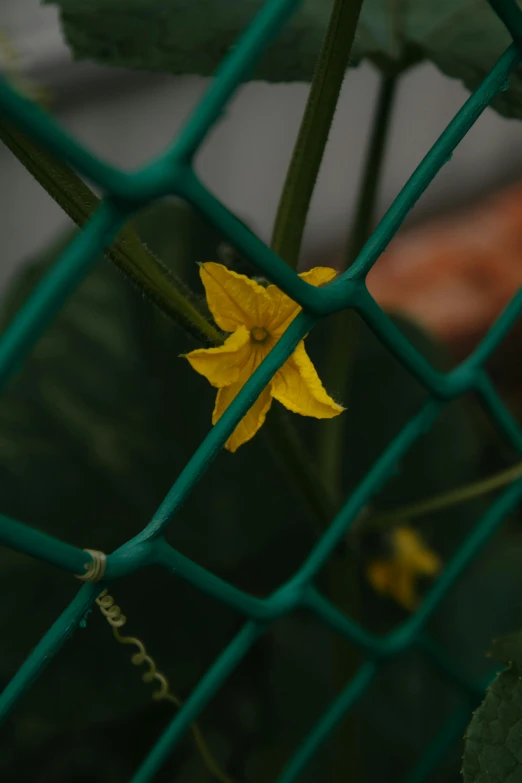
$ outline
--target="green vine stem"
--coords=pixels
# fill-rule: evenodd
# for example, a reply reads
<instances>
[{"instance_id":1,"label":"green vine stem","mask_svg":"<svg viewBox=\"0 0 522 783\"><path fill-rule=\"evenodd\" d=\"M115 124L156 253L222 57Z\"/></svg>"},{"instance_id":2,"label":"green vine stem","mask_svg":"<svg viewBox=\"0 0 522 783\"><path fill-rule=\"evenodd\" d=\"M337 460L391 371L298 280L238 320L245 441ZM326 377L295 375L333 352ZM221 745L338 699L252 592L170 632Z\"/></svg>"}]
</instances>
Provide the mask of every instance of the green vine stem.
<instances>
[{"instance_id":1,"label":"green vine stem","mask_svg":"<svg viewBox=\"0 0 522 783\"><path fill-rule=\"evenodd\" d=\"M356 208L352 231L348 242L345 267L350 266L360 252L369 237L374 226L377 196L381 180L384 160L400 72L383 73L380 78L380 84L375 113L373 121L369 147L366 155L360 192Z\"/></svg>"},{"instance_id":2,"label":"green vine stem","mask_svg":"<svg viewBox=\"0 0 522 783\"><path fill-rule=\"evenodd\" d=\"M190 289L154 256L142 243L132 226L126 225L112 245L106 250L106 254L132 283L168 317L173 320L197 341L217 345L223 342L223 335L206 317L200 308L200 303ZM84 225L99 205L100 200L72 169L35 144L27 137L5 122L0 122L0 138L19 160L74 222L80 227ZM327 510L332 506L312 464L289 417L281 409L277 421L269 417L265 426L273 448L284 456L286 467L296 487L300 490L321 530L332 515L326 519Z\"/></svg>"},{"instance_id":3,"label":"green vine stem","mask_svg":"<svg viewBox=\"0 0 522 783\"><path fill-rule=\"evenodd\" d=\"M306 220L312 195L324 153L343 80L348 66L351 49L363 0L335 0L326 33L316 65L305 110L284 185L276 216L271 243L273 251L290 266L296 269Z\"/></svg>"},{"instance_id":4,"label":"green vine stem","mask_svg":"<svg viewBox=\"0 0 522 783\"><path fill-rule=\"evenodd\" d=\"M348 245L347 266L353 262L364 245L372 230L379 187L398 78L398 74L384 75L381 80L369 147L367 151L352 233ZM329 347L323 372L324 383L345 406L349 391L350 377L358 340L359 320L355 313L346 309L332 318L329 331ZM320 438L318 446L321 479L334 499L340 500L342 489L342 462L345 428L345 422L342 416L324 423L320 430Z\"/></svg>"},{"instance_id":5,"label":"green vine stem","mask_svg":"<svg viewBox=\"0 0 522 783\"><path fill-rule=\"evenodd\" d=\"M125 226L113 244L105 251L108 257L159 309L199 342L205 342L216 345L223 343L223 336L198 309L198 302L190 290L179 280L144 246L131 226ZM0 137L25 167L78 226L83 226L99 205L99 199L77 175L74 171L6 123L0 122ZM297 432L285 411L277 408L265 423L265 438L284 465L292 481L307 503L316 524L314 528L318 536L333 518L336 508L320 480L318 473Z\"/></svg>"},{"instance_id":6,"label":"green vine stem","mask_svg":"<svg viewBox=\"0 0 522 783\"><path fill-rule=\"evenodd\" d=\"M140 289L144 295L199 342L203 340L210 343L223 342L222 334L207 319L197 299L187 286L143 245L132 226L128 224L122 229L114 242L106 251L108 257L132 283ZM30 173L65 212L80 228L85 224L100 204L100 200L71 168L49 153L5 121L0 121L0 138Z\"/></svg>"},{"instance_id":7,"label":"green vine stem","mask_svg":"<svg viewBox=\"0 0 522 783\"><path fill-rule=\"evenodd\" d=\"M396 88L397 78L396 74L382 76L370 141L365 161L352 232L348 248L348 264L353 261L368 238L373 224L376 201ZM333 317L329 325L329 348L323 373L325 385L344 405L349 392L350 372L357 348L359 324L357 317L352 311L346 310ZM337 507L342 501L342 461L345 431L345 418L341 416L336 419L322 422L319 432L318 459L321 482ZM330 592L338 608L354 619L358 618L360 579L357 563L352 552L346 548L344 557L333 558L329 567ZM351 714L343 722L340 728L334 754L334 780L342 783L349 779L357 780L360 766L359 759L358 727L356 719ZM360 663L358 651L343 639L335 638L333 645L333 666L336 685L339 689L354 676Z\"/></svg>"},{"instance_id":8,"label":"green vine stem","mask_svg":"<svg viewBox=\"0 0 522 783\"><path fill-rule=\"evenodd\" d=\"M395 510L367 517L361 527L365 530L370 529L383 529L445 509L476 498L494 491L515 481L522 478L522 461L503 471L481 480L469 484L446 493L440 494L417 503L406 505Z\"/></svg>"},{"instance_id":9,"label":"green vine stem","mask_svg":"<svg viewBox=\"0 0 522 783\"><path fill-rule=\"evenodd\" d=\"M351 49L363 0L335 0L314 73L307 103L278 208L270 247L292 268L297 268L304 229L312 195L324 153L344 77L348 66ZM359 598L359 577L353 553L346 548L335 553L329 564L328 571L329 591L337 606L355 618L358 614ZM338 730L333 750L333 779L339 783L357 779L360 765L357 722L352 714L343 720ZM334 686L339 690L353 677L359 664L359 653L345 639L335 636L332 645ZM337 508L338 502L324 482L319 481L332 507Z\"/></svg>"},{"instance_id":10,"label":"green vine stem","mask_svg":"<svg viewBox=\"0 0 522 783\"><path fill-rule=\"evenodd\" d=\"M309 204L346 67L362 0L335 0L327 35L321 52L301 130L276 221L276 246L287 262L290 257L280 248L292 246L296 263ZM143 246L133 229L126 225L106 254L135 285L165 313L200 342L221 343L224 337L206 318L189 289ZM0 137L49 194L81 228L99 204L99 199L77 175L74 171L5 122L0 124ZM267 421L267 434L278 451L284 455L285 463L322 527L330 521L335 507L304 452L298 436L284 411L279 411L279 420ZM345 549L346 557L336 555L331 561L329 575L331 592L340 608L356 616L358 577L353 554ZM334 766L336 779L343 780L347 769L353 774L358 769L356 724L349 717L342 725L336 747ZM358 664L358 657L353 648L338 637L334 642L334 660L336 683L340 688L353 675Z\"/></svg>"}]
</instances>

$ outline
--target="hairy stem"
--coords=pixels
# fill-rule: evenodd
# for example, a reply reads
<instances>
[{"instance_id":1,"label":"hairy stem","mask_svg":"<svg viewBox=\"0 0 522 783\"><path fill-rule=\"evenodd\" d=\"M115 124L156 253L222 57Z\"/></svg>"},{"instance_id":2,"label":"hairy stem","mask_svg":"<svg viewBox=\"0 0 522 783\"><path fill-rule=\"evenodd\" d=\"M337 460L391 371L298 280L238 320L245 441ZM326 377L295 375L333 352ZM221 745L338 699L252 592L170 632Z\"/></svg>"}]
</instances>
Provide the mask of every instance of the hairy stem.
<instances>
[{"instance_id":1,"label":"hairy stem","mask_svg":"<svg viewBox=\"0 0 522 783\"><path fill-rule=\"evenodd\" d=\"M221 333L210 323L201 309L199 303L188 287L179 279L143 245L132 226L128 224L122 229L114 242L105 252L108 257L133 284L168 316L199 341L218 343L223 341ZM85 224L100 204L100 200L74 171L5 121L0 121L0 138L45 190L80 228Z\"/></svg>"},{"instance_id":2,"label":"hairy stem","mask_svg":"<svg viewBox=\"0 0 522 783\"><path fill-rule=\"evenodd\" d=\"M131 225L126 225L114 242L105 252L107 256L137 288L165 314L199 342L214 345L222 344L224 336L206 317L192 291L145 247ZM33 142L8 123L0 121L0 138L54 200L79 227L85 225L101 201L71 168ZM269 417L265 426L273 448L283 459L294 484L300 491L318 525L323 527L331 518L332 505L305 450L293 425L284 411L279 410L276 419Z\"/></svg>"}]
</instances>

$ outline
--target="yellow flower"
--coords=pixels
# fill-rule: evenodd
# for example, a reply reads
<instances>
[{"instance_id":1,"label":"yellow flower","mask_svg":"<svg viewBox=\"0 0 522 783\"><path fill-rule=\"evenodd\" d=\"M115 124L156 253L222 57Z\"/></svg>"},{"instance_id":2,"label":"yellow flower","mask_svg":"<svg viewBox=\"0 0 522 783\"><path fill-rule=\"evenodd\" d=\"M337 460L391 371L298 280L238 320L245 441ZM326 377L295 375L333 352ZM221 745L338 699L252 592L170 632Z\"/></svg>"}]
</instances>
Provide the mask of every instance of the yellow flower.
<instances>
[{"instance_id":1,"label":"yellow flower","mask_svg":"<svg viewBox=\"0 0 522 783\"><path fill-rule=\"evenodd\" d=\"M231 333L222 346L206 349L197 349L186 355L192 367L218 389L212 420L214 425L302 308L274 285L263 286L244 275L231 271L221 264L210 262L201 265L200 272L210 310L219 328ZM230 436L224 447L233 452L255 435L264 422L273 397L294 413L319 418L333 418L345 409L333 401L326 392L301 340L294 352L278 371ZM317 286L326 283L336 275L335 269L317 267L299 276L308 283Z\"/></svg>"},{"instance_id":2,"label":"yellow flower","mask_svg":"<svg viewBox=\"0 0 522 783\"><path fill-rule=\"evenodd\" d=\"M436 575L442 568L441 561L437 554L430 550L416 531L409 527L398 527L392 532L393 551L390 558L375 560L368 565L366 570L367 578L377 592L390 596L398 603L408 610L412 611L417 607L419 600L416 591L416 583L418 578L424 576L428 577Z\"/></svg>"}]
</instances>

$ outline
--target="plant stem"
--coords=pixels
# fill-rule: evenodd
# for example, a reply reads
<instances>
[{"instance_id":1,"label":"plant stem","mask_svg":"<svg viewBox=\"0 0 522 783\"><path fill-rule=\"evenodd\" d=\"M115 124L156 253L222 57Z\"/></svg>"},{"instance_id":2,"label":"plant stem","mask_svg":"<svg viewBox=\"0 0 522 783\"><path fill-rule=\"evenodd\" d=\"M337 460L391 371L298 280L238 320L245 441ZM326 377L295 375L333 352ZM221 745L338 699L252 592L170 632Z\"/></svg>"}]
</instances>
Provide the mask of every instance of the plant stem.
<instances>
[{"instance_id":1,"label":"plant stem","mask_svg":"<svg viewBox=\"0 0 522 783\"><path fill-rule=\"evenodd\" d=\"M301 128L280 203L274 231L273 248L292 267L296 267L307 213L348 61L362 0L335 0L326 37L321 50ZM224 340L221 334L206 318L189 289L146 249L130 225L126 226L106 254L145 295L196 339L218 344ZM88 220L99 204L99 199L76 174L73 170L4 121L0 126L0 138L52 197L80 227ZM314 513L323 525L331 520L335 507L304 451L290 421L285 420L285 427L278 426L275 419L267 421L268 433L279 452L286 455L286 463ZM353 554L336 553L329 565L330 592L339 607L353 616L357 617L358 597L358 577ZM357 725L352 716L348 716L339 730L335 749L334 774L336 780L357 779L358 759ZM356 671L359 657L356 650L341 637L335 637L333 644L335 678L337 687L341 688Z\"/></svg>"},{"instance_id":2,"label":"plant stem","mask_svg":"<svg viewBox=\"0 0 522 783\"><path fill-rule=\"evenodd\" d=\"M370 143L367 151L352 233L348 245L347 266L353 262L364 245L372 229L377 198L397 83L398 75L382 75L373 124ZM356 314L348 309L331 318L329 346L323 375L325 386L346 406L352 367L356 352L360 322ZM341 417L324 422L320 431L319 460L322 480L331 495L339 501L342 490L342 460L345 435L345 418Z\"/></svg>"},{"instance_id":3,"label":"plant stem","mask_svg":"<svg viewBox=\"0 0 522 783\"><path fill-rule=\"evenodd\" d=\"M381 529L389 527L401 522L407 521L427 515L436 511L451 507L491 492L522 478L522 461L505 470L489 477L469 484L446 493L440 494L421 502L404 506L392 511L383 513L367 518L362 526L364 530L377 528Z\"/></svg>"},{"instance_id":4,"label":"plant stem","mask_svg":"<svg viewBox=\"0 0 522 783\"><path fill-rule=\"evenodd\" d=\"M345 266L349 267L359 254L371 233L374 223L378 191L381 180L383 166L397 86L399 73L382 74L380 84L370 141L365 160L360 193L357 204L353 227L347 247L346 261Z\"/></svg>"},{"instance_id":5,"label":"plant stem","mask_svg":"<svg viewBox=\"0 0 522 783\"><path fill-rule=\"evenodd\" d=\"M363 0L335 0L324 40L316 66L305 111L285 182L275 221L271 245L273 250L292 268L297 268L304 229L311 200L345 73L348 66L351 48ZM358 576L353 556L345 549L345 555L338 553L331 560L328 568L329 592L339 608L354 617L358 615ZM356 720L350 714L342 723L337 733L334 749L333 768L334 780L344 783L347 779L358 780L359 755ZM341 637L335 636L333 640L333 663L335 688L340 690L355 673L359 664L359 653ZM333 507L337 507L337 499L333 496ZM325 495L332 496L327 486Z\"/></svg>"},{"instance_id":6,"label":"plant stem","mask_svg":"<svg viewBox=\"0 0 522 783\"><path fill-rule=\"evenodd\" d=\"M347 263L351 264L362 248L371 232L395 92L397 76L382 75L369 146L367 150L353 228L348 246ZM345 405L348 396L351 373L357 347L360 322L353 311L345 310L332 318L329 327L328 351L323 376L326 387ZM345 417L341 415L335 419L322 422L318 447L321 482L337 504L342 500L342 466L345 437ZM329 570L330 591L338 608L354 619L358 618L360 581L356 562L352 552L347 549L344 560L337 558L332 560ZM334 781L358 780L360 765L360 754L357 723L353 715L349 715L340 728L334 761ZM356 672L360 662L360 656L355 648L344 640L335 639L333 651L333 662L337 687L342 687Z\"/></svg>"},{"instance_id":7,"label":"plant stem","mask_svg":"<svg viewBox=\"0 0 522 783\"><path fill-rule=\"evenodd\" d=\"M142 293L172 319L199 341L203 338L206 342L217 343L224 342L221 333L208 321L197 300L188 287L179 279L143 245L132 226L128 224L120 232L113 244L105 250L107 256ZM45 190L79 227L83 226L100 204L100 200L72 169L6 122L0 120L0 138Z\"/></svg>"},{"instance_id":8,"label":"plant stem","mask_svg":"<svg viewBox=\"0 0 522 783\"><path fill-rule=\"evenodd\" d=\"M220 331L208 321L192 291L144 246L131 225L126 225L113 243L104 253L145 296L155 303L158 308L199 343L221 345L224 338ZM75 223L81 227L87 222L100 203L99 199L72 169L6 122L0 121L0 138L24 166ZM276 420L270 416L265 424L267 436L276 452L283 458L294 483L300 490L312 513L323 530L334 514L333 505L319 479L311 460L288 416L281 410Z\"/></svg>"},{"instance_id":9,"label":"plant stem","mask_svg":"<svg viewBox=\"0 0 522 783\"><path fill-rule=\"evenodd\" d=\"M326 33L316 65L304 114L281 196L274 225L271 247L289 266L296 269L306 220L313 191L320 167L345 73L348 67L351 48L363 0L335 0Z\"/></svg>"}]
</instances>

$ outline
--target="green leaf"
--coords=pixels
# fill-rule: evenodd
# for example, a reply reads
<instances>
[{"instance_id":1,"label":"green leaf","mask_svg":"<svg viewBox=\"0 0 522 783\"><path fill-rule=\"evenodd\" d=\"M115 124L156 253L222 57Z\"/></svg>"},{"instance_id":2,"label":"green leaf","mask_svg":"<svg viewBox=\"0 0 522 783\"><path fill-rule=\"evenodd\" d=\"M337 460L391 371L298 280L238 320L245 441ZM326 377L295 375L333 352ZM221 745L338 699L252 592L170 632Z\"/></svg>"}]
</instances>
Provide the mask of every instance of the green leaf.
<instances>
[{"instance_id":1,"label":"green leaf","mask_svg":"<svg viewBox=\"0 0 522 783\"><path fill-rule=\"evenodd\" d=\"M380 65L392 69L420 55L431 61L446 75L460 79L469 90L475 90L512 40L503 24L492 10L486 0L425 0L420 3L416 0L404 0L398 3L387 0L365 0L359 30L359 35L353 54L356 60L368 56L377 56ZM519 68L492 104L499 113L509 117L522 117L522 80Z\"/></svg>"},{"instance_id":2,"label":"green leaf","mask_svg":"<svg viewBox=\"0 0 522 783\"><path fill-rule=\"evenodd\" d=\"M111 551L143 528L210 427L214 390L178 355L190 348L185 335L141 297L107 261L102 259L74 294L0 397L0 491L2 512L77 545ZM222 454L202 483L202 491L194 493L169 530L169 540L184 553L228 579L252 588L271 590L274 579L288 577L295 559L257 577L267 560L264 547L291 531L295 558L303 557L312 540L293 495L285 492L285 481L259 441L253 450L246 448L241 463L241 480L234 455ZM150 703L150 692L130 663L125 667L128 651L114 643L108 626L95 611L24 699L14 717L27 742L38 744L62 726L117 719ZM242 618L174 577L156 568L123 581L114 587L115 598L129 617L129 632L143 638L177 692L186 692L225 645ZM5 629L0 641L0 681L7 681L79 588L77 581L58 570L5 549L0 549L0 587L5 594L16 585L17 601L3 601L0 616ZM197 261L216 257L219 237L196 217L189 218L182 244L174 230L178 210L174 202L165 202L135 219L141 237L176 271L198 281ZM17 310L69 237L52 246L46 257L25 268L5 299L3 326ZM260 493L261 500L252 510L252 491L259 486L261 463L263 480L272 492Z\"/></svg>"},{"instance_id":3,"label":"green leaf","mask_svg":"<svg viewBox=\"0 0 522 783\"><path fill-rule=\"evenodd\" d=\"M522 779L522 669L520 665L522 661L522 632L496 641L493 652L495 657L499 656L508 667L498 675L488 688L485 699L474 714L465 736L465 750L463 760L463 775L464 783L519 783Z\"/></svg>"},{"instance_id":4,"label":"green leaf","mask_svg":"<svg viewBox=\"0 0 522 783\"><path fill-rule=\"evenodd\" d=\"M240 3L203 0L189 3L179 0L168 4L146 0L95 0L86 7L78 0L43 0L58 5L66 38L76 57L83 59L93 59L106 64L157 71L166 71L176 74L191 73L201 75L211 75L221 60L262 6L265 0L244 0ZM310 79L328 19L331 3L323 0L306 0L265 56L256 77L273 81L292 81ZM203 17L206 25L200 24Z\"/></svg>"},{"instance_id":5,"label":"green leaf","mask_svg":"<svg viewBox=\"0 0 522 783\"><path fill-rule=\"evenodd\" d=\"M105 64L157 71L210 75L262 5L262 0L244 0L240 3L203 0L189 3L184 0L175 0L167 5L159 0L94 0L88 4L80 0L44 0L59 5L65 37L77 58L95 60ZM474 90L512 39L485 0L401 0L365 0L352 54L354 65L364 58L370 58L381 67L391 69L406 67L422 58L430 59L447 75L462 80L469 89ZM276 41L267 50L253 78L271 81L310 81L332 4L321 0L305 0ZM511 79L510 86L492 105L505 116L522 116L522 80L518 71ZM205 26L199 23L205 17Z\"/></svg>"},{"instance_id":6,"label":"green leaf","mask_svg":"<svg viewBox=\"0 0 522 783\"><path fill-rule=\"evenodd\" d=\"M102 259L69 301L0 398L0 511L76 544L110 551L142 529L210 427L215 391L178 356L189 348L186 336L145 301L107 261ZM262 432L236 455L223 451L170 525L167 538L184 554L254 594L266 595L293 574L313 545L306 510L265 447ZM203 724L213 726L250 770L261 747L266 748L267 779L276 779L282 756L288 756L330 698L330 630L314 621L292 617L282 621L210 707ZM102 723L111 733L132 717L139 728L151 694L128 659L128 650L114 642L106 622L94 611L26 696L12 716L22 748L42 744L68 727L80 738ZM182 698L229 640L242 619L172 575L152 568L116 584L112 591L128 617L128 632L141 638ZM369 331L363 326L347 417L347 441L344 490L349 493L412 413L416 413L427 395ZM0 590L17 598L0 605L0 680L7 681L78 588L76 579L4 548L0 552ZM412 665L410 657L366 704L369 743L378 735L384 762L409 764L412 752L420 752L446 702L429 666ZM376 502L383 507L419 499L476 477L480 447L464 402L450 407L437 427L418 442ZM135 217L135 229L146 244L169 268L201 292L196 262L218 257L219 236L189 211L187 224L176 222L176 202L166 201ZM45 256L26 268L4 302L5 322L15 312L65 242L61 239ZM393 607L370 594L364 599L364 623L383 631L398 620ZM409 338L439 367L445 361L438 346L412 324L396 319ZM441 536L460 535L476 518L458 511L445 527L437 526ZM435 707L424 722L419 721L419 682L428 683ZM321 422L292 417L312 449ZM321 325L306 338L313 359L320 358L325 331ZM389 741L383 728L395 710L405 717L401 726L393 720L394 733ZM457 642L467 636L461 614L452 627ZM311 768L309 779L329 781L319 762ZM184 743L183 768L192 769L195 759ZM259 716L253 727L244 715Z\"/></svg>"}]
</instances>

